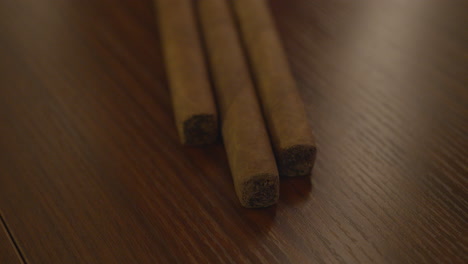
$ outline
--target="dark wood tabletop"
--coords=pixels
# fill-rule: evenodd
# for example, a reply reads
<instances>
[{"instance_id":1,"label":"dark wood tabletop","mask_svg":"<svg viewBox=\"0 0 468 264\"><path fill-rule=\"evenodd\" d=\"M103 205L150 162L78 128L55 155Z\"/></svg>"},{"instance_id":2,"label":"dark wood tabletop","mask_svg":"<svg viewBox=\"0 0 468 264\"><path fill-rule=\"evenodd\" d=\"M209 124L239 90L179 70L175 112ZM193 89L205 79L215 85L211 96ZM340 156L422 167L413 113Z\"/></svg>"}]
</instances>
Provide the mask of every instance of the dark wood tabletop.
<instances>
[{"instance_id":1,"label":"dark wood tabletop","mask_svg":"<svg viewBox=\"0 0 468 264\"><path fill-rule=\"evenodd\" d=\"M152 1L74 0L1 0L0 6L0 250L2 263L357 263L468 263L468 1L458 0L380 0L352 1L272 0L271 8L319 146L316 164L311 178L282 179L279 204L266 209L243 209L236 196L222 143L203 148L180 146L174 122Z\"/></svg>"}]
</instances>

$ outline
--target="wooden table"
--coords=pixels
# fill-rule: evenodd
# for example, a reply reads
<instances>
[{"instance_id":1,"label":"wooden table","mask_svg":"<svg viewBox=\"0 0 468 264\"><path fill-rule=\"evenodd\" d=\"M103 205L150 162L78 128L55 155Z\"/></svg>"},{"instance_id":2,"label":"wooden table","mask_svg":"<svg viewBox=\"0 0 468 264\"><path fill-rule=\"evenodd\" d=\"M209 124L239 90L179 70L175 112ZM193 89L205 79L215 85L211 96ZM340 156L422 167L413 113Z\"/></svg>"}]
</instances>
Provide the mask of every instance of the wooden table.
<instances>
[{"instance_id":1,"label":"wooden table","mask_svg":"<svg viewBox=\"0 0 468 264\"><path fill-rule=\"evenodd\" d=\"M80 0L1 0L0 5L0 204L2 223L0 235L0 260L9 259L8 263L372 263L467 263L468 259L468 1L418 0L349 1L271 0L273 12L318 141L319 154L312 178L284 179L281 184L281 197L278 205L264 210L243 209L237 201L222 144L205 148L185 148L178 143L161 56L158 33L151 1Z\"/></svg>"}]
</instances>

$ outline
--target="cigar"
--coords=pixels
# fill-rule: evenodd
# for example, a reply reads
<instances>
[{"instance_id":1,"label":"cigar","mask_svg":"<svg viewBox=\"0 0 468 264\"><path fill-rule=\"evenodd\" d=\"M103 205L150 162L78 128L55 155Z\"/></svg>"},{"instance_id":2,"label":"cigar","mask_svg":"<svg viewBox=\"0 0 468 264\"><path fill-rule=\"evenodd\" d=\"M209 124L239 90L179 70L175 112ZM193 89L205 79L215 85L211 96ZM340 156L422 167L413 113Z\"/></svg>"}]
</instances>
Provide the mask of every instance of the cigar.
<instances>
[{"instance_id":1,"label":"cigar","mask_svg":"<svg viewBox=\"0 0 468 264\"><path fill-rule=\"evenodd\" d=\"M279 195L279 178L274 155L270 143L267 130L263 119L260 106L256 97L255 90L242 49L241 43L237 33L234 20L227 1L223 0L197 0L197 6L211 71L221 118L221 131L237 195L242 205L248 208L266 207L276 203Z\"/></svg>"},{"instance_id":2,"label":"cigar","mask_svg":"<svg viewBox=\"0 0 468 264\"><path fill-rule=\"evenodd\" d=\"M315 142L306 114L304 105L291 72L277 32L276 32L272 16L265 0L237 0L231 2L239 24L245 48L249 56L250 62L264 114L270 134L278 165L280 176L302 176L310 174L314 163L316 152Z\"/></svg>"},{"instance_id":3,"label":"cigar","mask_svg":"<svg viewBox=\"0 0 468 264\"><path fill-rule=\"evenodd\" d=\"M155 0L155 6L161 38L163 55L170 89L175 120L181 142L186 145L206 145L216 141L218 134L218 118L204 58L195 16L194 6L192 0Z\"/></svg>"}]
</instances>

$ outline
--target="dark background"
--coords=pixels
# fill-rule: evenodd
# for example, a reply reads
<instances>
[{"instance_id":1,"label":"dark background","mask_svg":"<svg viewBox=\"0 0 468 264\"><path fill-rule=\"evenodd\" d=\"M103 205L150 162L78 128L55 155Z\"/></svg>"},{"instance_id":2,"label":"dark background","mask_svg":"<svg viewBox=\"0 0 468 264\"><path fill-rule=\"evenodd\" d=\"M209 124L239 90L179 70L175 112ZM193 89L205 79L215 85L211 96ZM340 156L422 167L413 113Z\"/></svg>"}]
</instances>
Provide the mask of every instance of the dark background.
<instances>
[{"instance_id":1,"label":"dark background","mask_svg":"<svg viewBox=\"0 0 468 264\"><path fill-rule=\"evenodd\" d=\"M414 0L347 1L271 0L272 10L317 139L319 152L312 178L284 179L281 186L281 197L278 205L264 210L243 209L235 194L224 151L221 145L204 148L186 148L179 145L166 83L152 1L82 0L0 0L0 207L3 224L8 230L0 231L0 251L5 263L15 263L15 246L27 263L420 263L467 263L468 90L468 1Z\"/></svg>"}]
</instances>

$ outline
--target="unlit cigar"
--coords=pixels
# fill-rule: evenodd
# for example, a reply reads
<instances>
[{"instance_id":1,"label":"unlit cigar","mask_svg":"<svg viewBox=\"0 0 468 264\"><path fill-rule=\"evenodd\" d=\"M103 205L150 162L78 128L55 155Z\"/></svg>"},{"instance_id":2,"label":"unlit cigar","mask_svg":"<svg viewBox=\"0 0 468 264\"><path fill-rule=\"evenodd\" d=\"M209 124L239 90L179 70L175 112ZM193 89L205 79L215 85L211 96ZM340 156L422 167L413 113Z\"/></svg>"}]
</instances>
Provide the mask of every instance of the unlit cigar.
<instances>
[{"instance_id":1,"label":"unlit cigar","mask_svg":"<svg viewBox=\"0 0 468 264\"><path fill-rule=\"evenodd\" d=\"M274 155L270 143L267 132L251 78L236 30L234 21L227 2L223 0L197 0L197 4L203 33L205 40L221 118L222 135L229 162L236 191L242 206L252 208L265 207L276 203L279 195L279 178Z\"/></svg>"},{"instance_id":2,"label":"unlit cigar","mask_svg":"<svg viewBox=\"0 0 468 264\"><path fill-rule=\"evenodd\" d=\"M277 160L280 176L300 176L310 174L315 160L316 148L315 142L306 114L305 108L298 91L284 52L269 9L266 0L237 0L231 1L239 23L245 45L254 73L258 92L272 141Z\"/></svg>"},{"instance_id":3,"label":"unlit cigar","mask_svg":"<svg viewBox=\"0 0 468 264\"><path fill-rule=\"evenodd\" d=\"M183 144L192 145L203 145L212 143L216 140L218 133L217 117L216 108L203 55L199 34L196 24L195 12L192 0L155 0L155 4L162 44L163 55L165 60L166 70L170 88L176 124L180 138Z\"/></svg>"}]
</instances>

